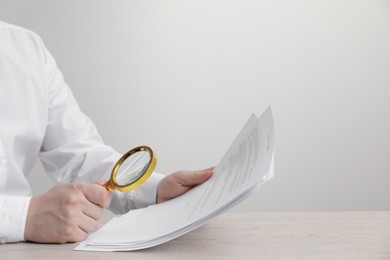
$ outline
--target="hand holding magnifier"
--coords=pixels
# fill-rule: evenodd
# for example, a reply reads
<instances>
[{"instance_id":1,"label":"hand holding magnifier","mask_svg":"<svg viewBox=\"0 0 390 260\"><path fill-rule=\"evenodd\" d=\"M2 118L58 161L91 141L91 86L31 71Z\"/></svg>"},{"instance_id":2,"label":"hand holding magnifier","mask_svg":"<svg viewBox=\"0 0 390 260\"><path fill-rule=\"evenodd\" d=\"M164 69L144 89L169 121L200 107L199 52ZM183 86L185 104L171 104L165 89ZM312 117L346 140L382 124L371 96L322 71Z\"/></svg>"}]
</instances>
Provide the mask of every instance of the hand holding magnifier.
<instances>
[{"instance_id":1,"label":"hand holding magnifier","mask_svg":"<svg viewBox=\"0 0 390 260\"><path fill-rule=\"evenodd\" d=\"M130 150L122 156L114 166L111 175L110 179L104 186L108 191L116 190L126 192L133 190L141 185L149 178L155 167L157 162L157 158L151 148L147 146L140 146Z\"/></svg>"}]
</instances>

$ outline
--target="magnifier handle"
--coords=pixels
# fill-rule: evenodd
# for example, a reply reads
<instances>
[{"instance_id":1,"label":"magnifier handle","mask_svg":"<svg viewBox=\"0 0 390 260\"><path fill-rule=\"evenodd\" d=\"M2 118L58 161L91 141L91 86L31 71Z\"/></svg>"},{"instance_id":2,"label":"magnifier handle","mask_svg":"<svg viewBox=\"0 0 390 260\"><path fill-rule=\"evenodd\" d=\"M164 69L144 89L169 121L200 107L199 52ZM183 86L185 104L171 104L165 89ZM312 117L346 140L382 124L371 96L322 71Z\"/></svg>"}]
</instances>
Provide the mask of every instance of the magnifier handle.
<instances>
[{"instance_id":1,"label":"magnifier handle","mask_svg":"<svg viewBox=\"0 0 390 260\"><path fill-rule=\"evenodd\" d=\"M108 191L112 191L116 189L115 188L112 184L110 180L108 181L103 185Z\"/></svg>"}]
</instances>

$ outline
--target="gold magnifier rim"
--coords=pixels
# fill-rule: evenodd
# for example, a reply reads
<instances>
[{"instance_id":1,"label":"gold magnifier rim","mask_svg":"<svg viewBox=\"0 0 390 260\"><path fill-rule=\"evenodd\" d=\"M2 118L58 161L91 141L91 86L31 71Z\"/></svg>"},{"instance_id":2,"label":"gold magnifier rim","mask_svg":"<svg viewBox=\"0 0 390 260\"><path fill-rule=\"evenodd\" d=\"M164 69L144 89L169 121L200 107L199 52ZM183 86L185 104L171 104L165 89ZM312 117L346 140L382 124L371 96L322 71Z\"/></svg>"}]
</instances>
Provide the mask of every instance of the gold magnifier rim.
<instances>
[{"instance_id":1,"label":"gold magnifier rim","mask_svg":"<svg viewBox=\"0 0 390 260\"><path fill-rule=\"evenodd\" d=\"M151 148L147 146L143 145L144 146L139 146L132 149L125 153L117 162L114 166L112 170L110 180L105 184L105 188L110 191L114 190L118 190L122 192L127 192L132 190L140 186L149 178L153 171L157 163L157 158L155 154ZM141 176L131 183L126 185L119 185L116 181L116 175L120 167L125 160L132 155L141 151L147 151L150 155L150 159L148 163L147 169L145 171Z\"/></svg>"}]
</instances>

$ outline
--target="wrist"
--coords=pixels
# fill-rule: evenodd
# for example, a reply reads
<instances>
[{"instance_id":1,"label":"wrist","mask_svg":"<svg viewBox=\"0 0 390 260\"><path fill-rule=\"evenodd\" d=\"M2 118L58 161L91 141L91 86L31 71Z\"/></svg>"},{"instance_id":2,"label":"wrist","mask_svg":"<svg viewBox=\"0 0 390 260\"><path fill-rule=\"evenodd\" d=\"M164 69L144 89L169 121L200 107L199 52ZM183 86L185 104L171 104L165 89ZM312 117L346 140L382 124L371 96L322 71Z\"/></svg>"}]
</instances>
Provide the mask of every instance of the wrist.
<instances>
[{"instance_id":1,"label":"wrist","mask_svg":"<svg viewBox=\"0 0 390 260\"><path fill-rule=\"evenodd\" d=\"M34 220L33 222L34 211L36 207L37 202L37 198L36 197L32 197L30 200L30 201L27 212L25 221L24 238L25 241L34 241L33 236L34 230L33 232Z\"/></svg>"}]
</instances>

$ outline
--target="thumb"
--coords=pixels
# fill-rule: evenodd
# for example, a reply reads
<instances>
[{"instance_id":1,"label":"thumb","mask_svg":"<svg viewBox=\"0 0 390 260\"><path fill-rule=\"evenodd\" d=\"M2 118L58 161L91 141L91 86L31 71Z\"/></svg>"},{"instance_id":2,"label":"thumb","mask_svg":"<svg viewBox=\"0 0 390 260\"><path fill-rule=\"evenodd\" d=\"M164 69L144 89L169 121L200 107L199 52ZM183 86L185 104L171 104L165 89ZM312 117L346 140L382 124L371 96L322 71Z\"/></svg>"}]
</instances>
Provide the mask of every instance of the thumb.
<instances>
[{"instance_id":1,"label":"thumb","mask_svg":"<svg viewBox=\"0 0 390 260\"><path fill-rule=\"evenodd\" d=\"M95 183L100 186L104 186L106 183L106 181L105 180L101 180Z\"/></svg>"},{"instance_id":2,"label":"thumb","mask_svg":"<svg viewBox=\"0 0 390 260\"><path fill-rule=\"evenodd\" d=\"M208 168L210 169L207 169L199 171L194 171L188 172L185 174L181 174L177 176L178 179L183 186L192 186L197 185L203 183L209 179L212 175L212 168Z\"/></svg>"},{"instance_id":3,"label":"thumb","mask_svg":"<svg viewBox=\"0 0 390 260\"><path fill-rule=\"evenodd\" d=\"M110 203L111 198L110 193L110 192L106 190L103 186L104 185L104 181L103 180L103 185L100 185L100 180L98 183L94 184L85 184L84 186L83 193L88 200L93 203L98 205L103 208L107 208Z\"/></svg>"}]
</instances>

